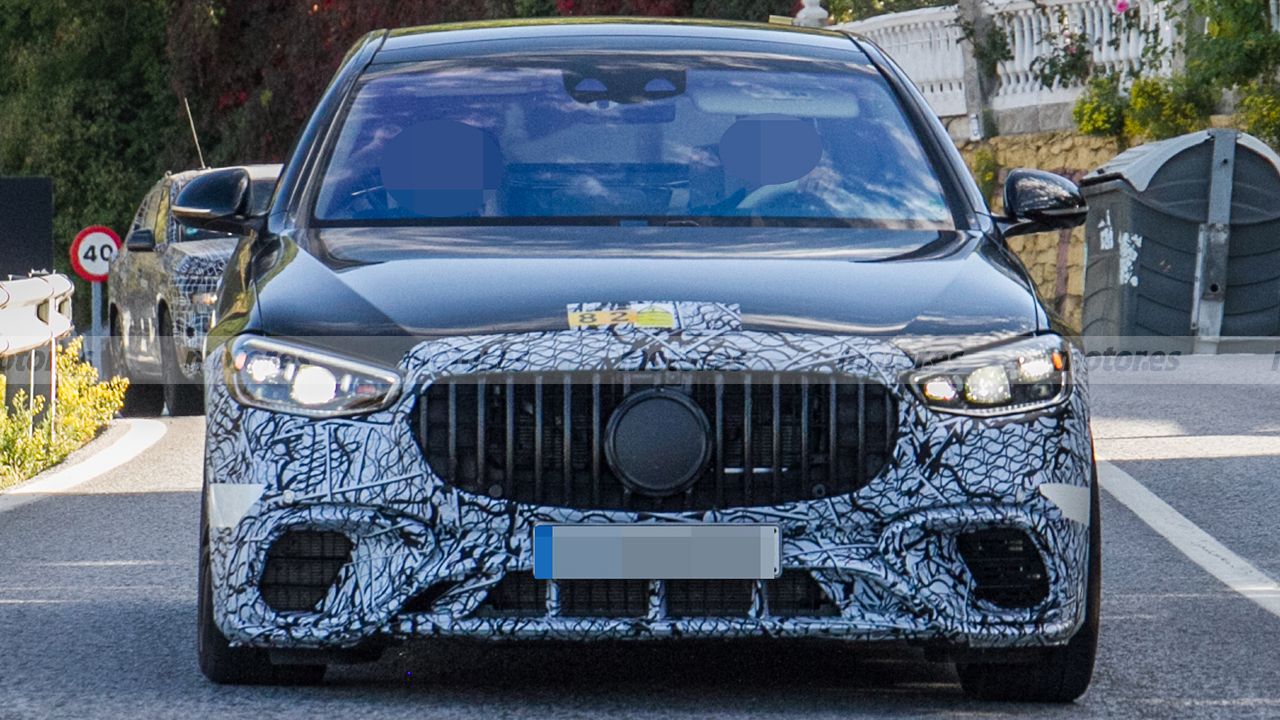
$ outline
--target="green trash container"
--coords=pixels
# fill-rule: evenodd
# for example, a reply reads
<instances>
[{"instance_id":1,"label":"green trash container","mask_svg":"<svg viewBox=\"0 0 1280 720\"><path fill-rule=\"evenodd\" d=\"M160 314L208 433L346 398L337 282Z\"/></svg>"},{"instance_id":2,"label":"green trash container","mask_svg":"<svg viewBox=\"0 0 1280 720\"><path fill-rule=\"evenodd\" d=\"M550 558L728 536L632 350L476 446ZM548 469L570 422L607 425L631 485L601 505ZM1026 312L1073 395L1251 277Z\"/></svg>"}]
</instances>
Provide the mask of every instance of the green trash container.
<instances>
[{"instance_id":1,"label":"green trash container","mask_svg":"<svg viewBox=\"0 0 1280 720\"><path fill-rule=\"evenodd\" d=\"M1206 130L1130 149L1084 177L1080 186L1089 204L1086 236L1083 329L1087 346L1094 351L1134 351L1221 352L1269 350L1280 333L1280 156L1259 139L1233 130Z\"/></svg>"}]
</instances>

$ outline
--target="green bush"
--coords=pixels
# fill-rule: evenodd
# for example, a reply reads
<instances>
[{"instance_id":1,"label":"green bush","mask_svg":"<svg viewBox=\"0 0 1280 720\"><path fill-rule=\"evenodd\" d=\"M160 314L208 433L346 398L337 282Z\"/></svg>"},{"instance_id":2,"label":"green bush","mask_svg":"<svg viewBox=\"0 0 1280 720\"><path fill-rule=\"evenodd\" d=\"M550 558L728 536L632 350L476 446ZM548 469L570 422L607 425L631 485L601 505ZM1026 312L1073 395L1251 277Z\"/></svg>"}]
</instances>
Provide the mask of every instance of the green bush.
<instances>
[{"instance_id":1,"label":"green bush","mask_svg":"<svg viewBox=\"0 0 1280 720\"><path fill-rule=\"evenodd\" d=\"M1132 139L1158 140L1176 136L1204 128L1208 122L1214 106L1215 94L1209 83L1199 82L1185 75L1165 79L1153 78L1141 78L1135 79L1129 93L1129 104L1125 120L1125 134Z\"/></svg>"},{"instance_id":2,"label":"green bush","mask_svg":"<svg viewBox=\"0 0 1280 720\"><path fill-rule=\"evenodd\" d=\"M1240 118L1243 129L1275 148L1280 148L1280 85L1272 81L1258 81L1244 88L1240 103Z\"/></svg>"},{"instance_id":3,"label":"green bush","mask_svg":"<svg viewBox=\"0 0 1280 720\"><path fill-rule=\"evenodd\" d=\"M1100 75L1091 79L1073 107L1072 114L1080 132L1091 135L1118 138L1123 138L1125 131L1125 119L1129 102L1121 91L1119 77L1115 75Z\"/></svg>"},{"instance_id":4,"label":"green bush","mask_svg":"<svg viewBox=\"0 0 1280 720\"><path fill-rule=\"evenodd\" d=\"M56 402L53 414L45 413L45 399L39 395L31 401L22 390L15 394L11 407L6 410L0 409L0 488L28 478L61 461L70 453L94 437L121 409L128 380L119 378L100 383L96 369L81 359L82 339L76 339L59 348L56 356L57 376Z\"/></svg>"}]
</instances>

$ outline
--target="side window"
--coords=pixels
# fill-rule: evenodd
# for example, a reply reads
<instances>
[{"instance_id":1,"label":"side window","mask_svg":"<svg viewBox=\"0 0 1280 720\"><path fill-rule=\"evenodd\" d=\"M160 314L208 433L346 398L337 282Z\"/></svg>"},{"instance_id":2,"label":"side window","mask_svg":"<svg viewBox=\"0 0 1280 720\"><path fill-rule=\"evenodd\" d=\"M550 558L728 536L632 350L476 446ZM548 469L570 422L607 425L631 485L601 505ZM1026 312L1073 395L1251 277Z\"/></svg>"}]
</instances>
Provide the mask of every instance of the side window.
<instances>
[{"instance_id":1,"label":"side window","mask_svg":"<svg viewBox=\"0 0 1280 720\"><path fill-rule=\"evenodd\" d=\"M136 214L130 229L131 233L138 230L150 228L154 222L154 215L156 191L153 188L144 198Z\"/></svg>"},{"instance_id":2,"label":"side window","mask_svg":"<svg viewBox=\"0 0 1280 720\"><path fill-rule=\"evenodd\" d=\"M170 212L171 202L172 185L167 182L160 187L156 205L156 211L152 225L157 245L171 241L172 225Z\"/></svg>"}]
</instances>

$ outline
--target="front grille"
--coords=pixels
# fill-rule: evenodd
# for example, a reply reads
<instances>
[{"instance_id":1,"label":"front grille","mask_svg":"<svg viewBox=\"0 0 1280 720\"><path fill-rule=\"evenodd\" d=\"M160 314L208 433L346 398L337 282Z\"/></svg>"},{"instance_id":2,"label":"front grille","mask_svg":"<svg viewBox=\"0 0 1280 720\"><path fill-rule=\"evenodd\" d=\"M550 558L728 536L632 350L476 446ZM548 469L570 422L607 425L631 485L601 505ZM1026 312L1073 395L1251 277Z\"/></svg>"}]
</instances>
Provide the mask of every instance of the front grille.
<instances>
[{"instance_id":1,"label":"front grille","mask_svg":"<svg viewBox=\"0 0 1280 720\"><path fill-rule=\"evenodd\" d=\"M665 583L667 610L668 617L733 617L746 615L751 608L753 589L756 582L749 580L672 580Z\"/></svg>"},{"instance_id":2,"label":"front grille","mask_svg":"<svg viewBox=\"0 0 1280 720\"><path fill-rule=\"evenodd\" d=\"M531 572L512 572L506 574L500 581L489 589L483 605L478 613L483 616L539 616L547 614L547 589L545 581L536 580Z\"/></svg>"},{"instance_id":3,"label":"front grille","mask_svg":"<svg viewBox=\"0 0 1280 720\"><path fill-rule=\"evenodd\" d=\"M778 579L766 583L766 597L770 615L776 617L810 617L833 616L839 614L837 609L808 571L784 570Z\"/></svg>"},{"instance_id":4,"label":"front grille","mask_svg":"<svg viewBox=\"0 0 1280 720\"><path fill-rule=\"evenodd\" d=\"M637 618L647 616L649 606L650 582L643 580L562 580L556 582L560 605L560 615L566 617L596 617ZM667 616L674 619L697 617L749 617L757 581L745 580L663 580ZM809 573L802 570L785 570L779 578L760 583L764 603L771 617L815 617L837 615L838 611ZM481 616L539 617L548 613L547 581L535 580L530 572L512 572L506 574L489 592L477 614Z\"/></svg>"},{"instance_id":5,"label":"front grille","mask_svg":"<svg viewBox=\"0 0 1280 720\"><path fill-rule=\"evenodd\" d=\"M558 582L560 609L561 616L570 617L632 618L645 616L648 611L649 581L644 580L578 580Z\"/></svg>"},{"instance_id":6,"label":"front grille","mask_svg":"<svg viewBox=\"0 0 1280 720\"><path fill-rule=\"evenodd\" d=\"M259 587L263 600L277 612L297 611L314 612L336 580L341 568L350 561L352 542L343 533L328 531L294 530L283 534L271 545Z\"/></svg>"},{"instance_id":7,"label":"front grille","mask_svg":"<svg viewBox=\"0 0 1280 720\"><path fill-rule=\"evenodd\" d=\"M421 394L415 420L418 439L434 472L446 482L472 493L545 506L642 511L679 511L780 504L854 492L867 484L888 463L897 435L896 404L885 385L818 373L756 373L648 372L644 373L539 373L478 375L440 379ZM688 487L666 498L631 492L610 467L604 452L606 426L612 413L630 394L657 386L688 395L709 420L712 452L706 467Z\"/></svg>"},{"instance_id":8,"label":"front grille","mask_svg":"<svg viewBox=\"0 0 1280 720\"><path fill-rule=\"evenodd\" d=\"M973 578L972 594L975 599L1003 608L1028 608L1040 604L1048 595L1048 579L1041 555L1033 541L1023 531L1007 528L997 528L962 534L956 537L957 547Z\"/></svg>"}]
</instances>

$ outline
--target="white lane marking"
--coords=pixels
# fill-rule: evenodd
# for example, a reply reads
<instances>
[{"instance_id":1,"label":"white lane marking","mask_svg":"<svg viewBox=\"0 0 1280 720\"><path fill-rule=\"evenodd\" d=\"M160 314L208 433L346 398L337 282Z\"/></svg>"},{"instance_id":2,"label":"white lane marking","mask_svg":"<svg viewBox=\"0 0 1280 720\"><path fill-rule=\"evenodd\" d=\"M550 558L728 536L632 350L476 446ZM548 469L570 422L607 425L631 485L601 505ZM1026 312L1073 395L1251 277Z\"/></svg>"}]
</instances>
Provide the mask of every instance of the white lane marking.
<instances>
[{"instance_id":1,"label":"white lane marking","mask_svg":"<svg viewBox=\"0 0 1280 720\"><path fill-rule=\"evenodd\" d=\"M48 567L85 568L150 566L171 565L179 564L174 562L143 560L103 560L101 561L57 561L29 563L33 565Z\"/></svg>"},{"instance_id":2,"label":"white lane marking","mask_svg":"<svg viewBox=\"0 0 1280 720\"><path fill-rule=\"evenodd\" d=\"M1280 618L1280 584L1223 545L1149 490L1134 478L1109 462L1098 462L1098 470L1101 487L1118 500L1187 557L1233 590L1274 615Z\"/></svg>"},{"instance_id":3,"label":"white lane marking","mask_svg":"<svg viewBox=\"0 0 1280 720\"><path fill-rule=\"evenodd\" d=\"M1272 435L1184 435L1180 436L1161 436L1114 438L1096 438L1097 454L1113 461L1191 459L1214 459L1256 456L1267 457L1280 456L1280 437Z\"/></svg>"},{"instance_id":4,"label":"white lane marking","mask_svg":"<svg viewBox=\"0 0 1280 720\"><path fill-rule=\"evenodd\" d=\"M110 445L70 467L56 469L43 476L0 493L0 513L34 501L36 496L63 493L115 469L134 459L159 441L167 433L167 426L158 420L131 419L119 421L129 426L127 432Z\"/></svg>"}]
</instances>

